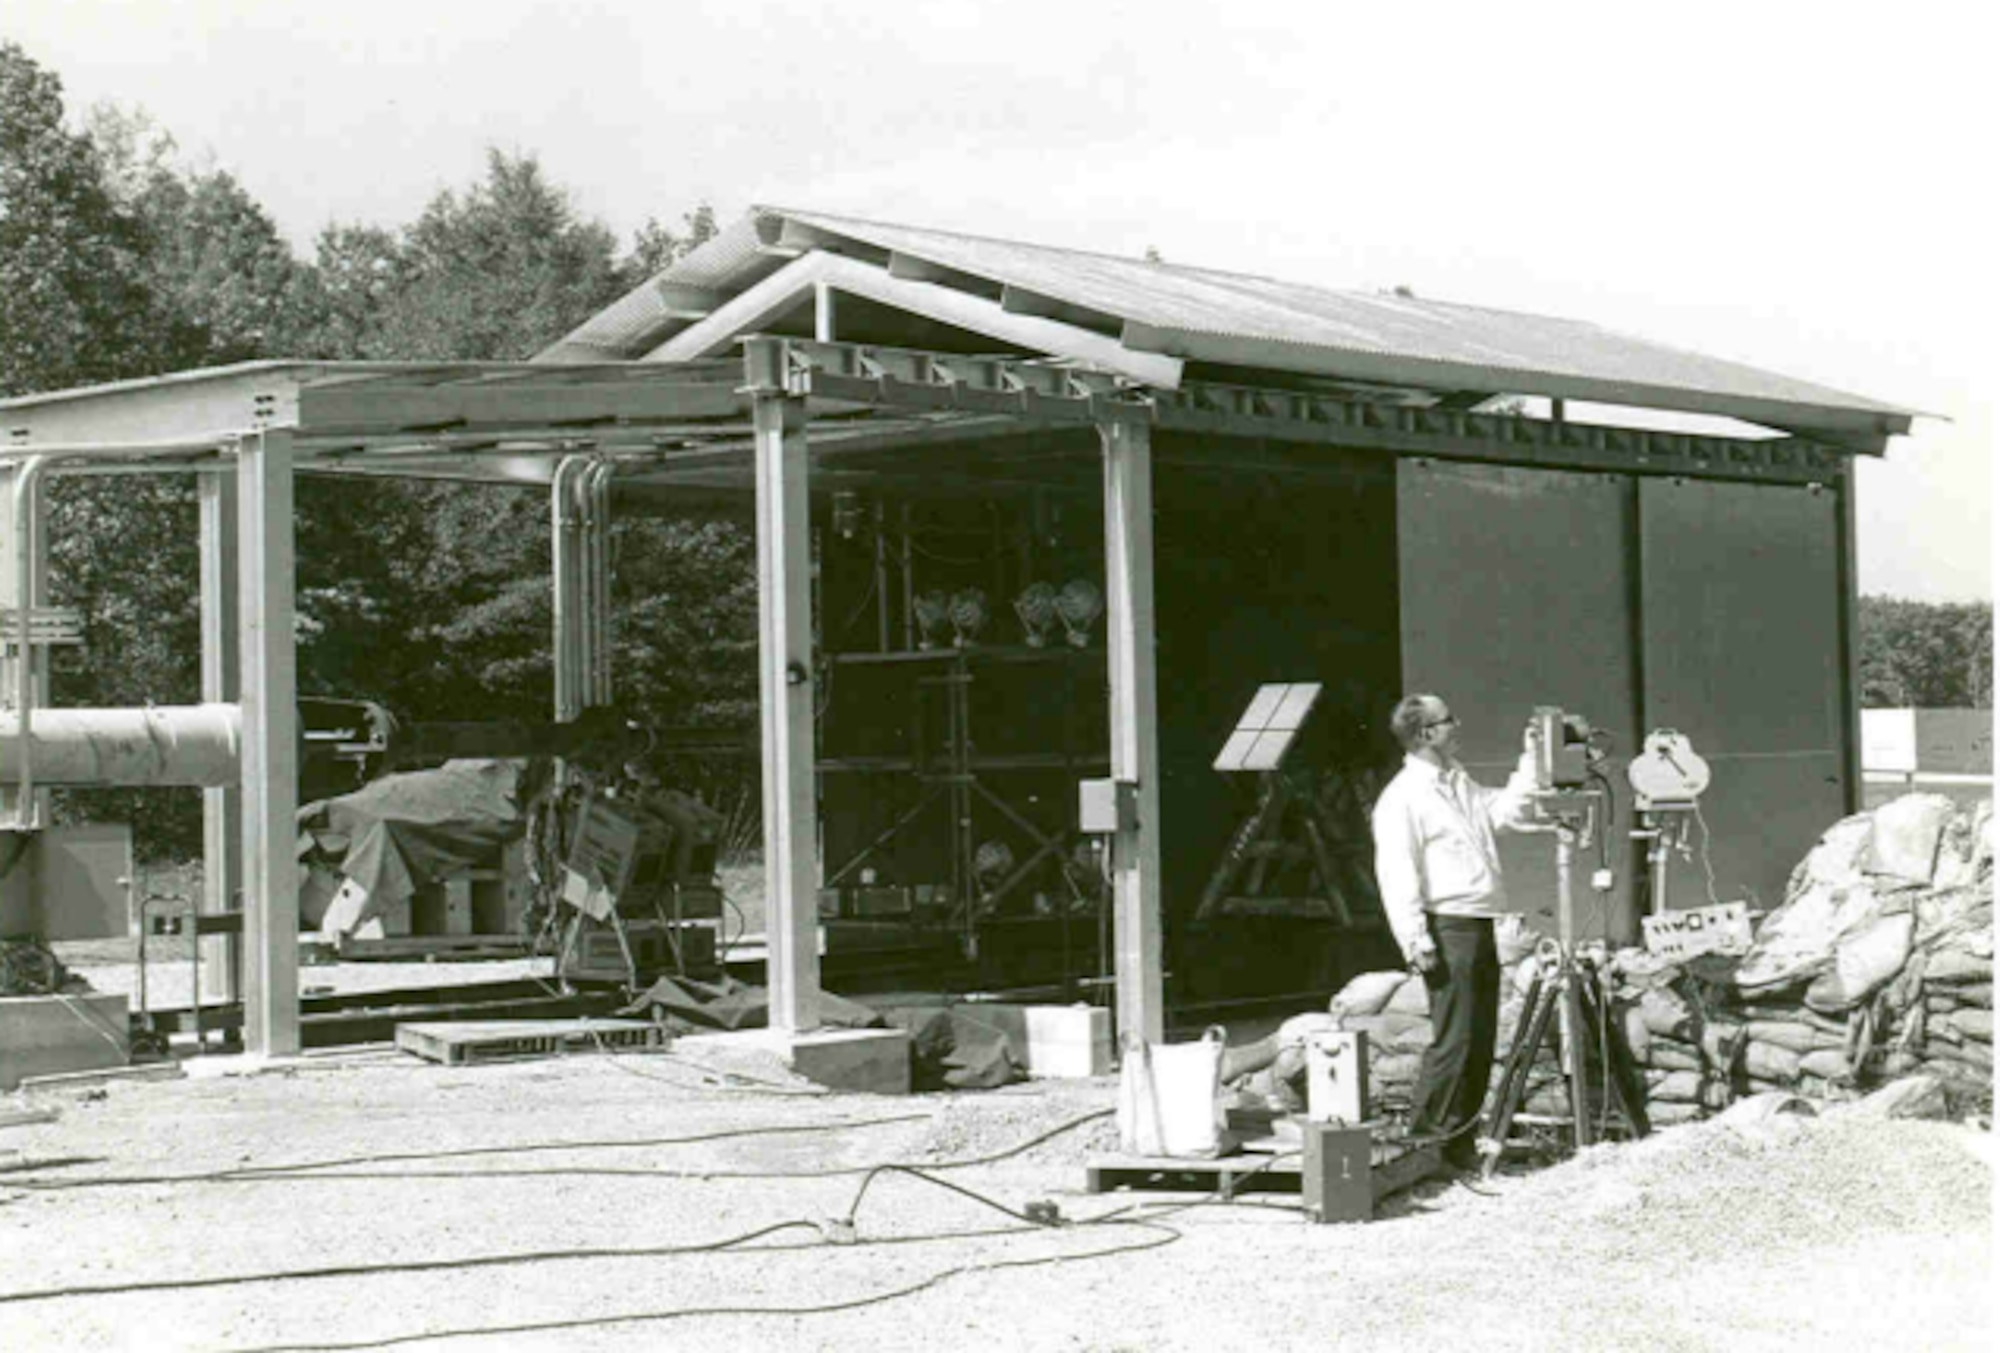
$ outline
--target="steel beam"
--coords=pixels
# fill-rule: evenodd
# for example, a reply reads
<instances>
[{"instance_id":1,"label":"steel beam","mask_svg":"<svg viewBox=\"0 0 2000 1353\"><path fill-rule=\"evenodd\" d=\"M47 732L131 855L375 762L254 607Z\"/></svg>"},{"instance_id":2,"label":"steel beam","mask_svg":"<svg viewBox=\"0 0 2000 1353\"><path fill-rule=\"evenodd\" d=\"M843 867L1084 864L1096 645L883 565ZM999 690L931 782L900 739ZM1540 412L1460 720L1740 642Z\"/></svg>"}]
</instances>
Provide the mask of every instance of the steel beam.
<instances>
[{"instance_id":1,"label":"steel beam","mask_svg":"<svg viewBox=\"0 0 2000 1353\"><path fill-rule=\"evenodd\" d=\"M771 1027L787 1035L816 1028L820 970L817 941L818 839L814 785L814 669L811 632L807 417L803 400L783 391L778 353L770 344L752 343L746 352L747 385L754 391L759 615L759 652L766 899L767 976Z\"/></svg>"},{"instance_id":2,"label":"steel beam","mask_svg":"<svg viewBox=\"0 0 2000 1353\"><path fill-rule=\"evenodd\" d=\"M238 489L234 475L204 475L199 478L200 597L201 611L201 692L204 703L235 703L240 697L239 576L237 565ZM237 909L242 882L242 801L239 783L203 791L203 893L198 905L202 914L221 914ZM231 1002L241 999L237 959L238 937L220 934L195 940L202 946L199 968L202 989L192 998Z\"/></svg>"},{"instance_id":3,"label":"steel beam","mask_svg":"<svg viewBox=\"0 0 2000 1353\"><path fill-rule=\"evenodd\" d=\"M300 1051L298 992L298 886L295 851L298 771L294 615L293 467L290 433L272 430L247 436L237 444L241 663L243 872L245 900L244 961L245 1044L249 1052L284 1057Z\"/></svg>"},{"instance_id":4,"label":"steel beam","mask_svg":"<svg viewBox=\"0 0 2000 1353\"><path fill-rule=\"evenodd\" d=\"M1119 1038L1135 1035L1155 1044L1163 1040L1165 1027L1162 961L1160 788L1157 743L1150 431L1143 418L1120 418L1100 424L1103 453L1111 767L1112 779L1137 784L1137 819L1134 828L1119 832L1112 840L1116 1009Z\"/></svg>"}]
</instances>

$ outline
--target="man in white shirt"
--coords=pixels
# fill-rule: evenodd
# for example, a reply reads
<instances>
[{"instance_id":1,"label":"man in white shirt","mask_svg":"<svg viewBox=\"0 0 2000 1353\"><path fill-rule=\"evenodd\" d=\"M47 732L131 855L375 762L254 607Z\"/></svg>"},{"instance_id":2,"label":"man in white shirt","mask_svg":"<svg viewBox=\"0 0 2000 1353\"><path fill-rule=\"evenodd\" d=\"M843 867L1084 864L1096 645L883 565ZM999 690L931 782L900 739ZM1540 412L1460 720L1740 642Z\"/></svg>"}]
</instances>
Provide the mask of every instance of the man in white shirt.
<instances>
[{"instance_id":1,"label":"man in white shirt","mask_svg":"<svg viewBox=\"0 0 2000 1353\"><path fill-rule=\"evenodd\" d=\"M1474 1134L1488 1086L1497 1038L1500 974L1493 919L1509 912L1495 840L1496 830L1522 827L1531 804L1535 726L1531 720L1520 764L1503 790L1475 785L1457 760L1459 723L1439 696L1415 693L1397 703L1390 726L1406 752L1403 768L1382 793L1373 810L1376 873L1382 904L1406 960L1427 985L1434 1041L1424 1055L1413 1099L1410 1135L1442 1141L1445 1161L1466 1170L1477 1164Z\"/></svg>"}]
</instances>

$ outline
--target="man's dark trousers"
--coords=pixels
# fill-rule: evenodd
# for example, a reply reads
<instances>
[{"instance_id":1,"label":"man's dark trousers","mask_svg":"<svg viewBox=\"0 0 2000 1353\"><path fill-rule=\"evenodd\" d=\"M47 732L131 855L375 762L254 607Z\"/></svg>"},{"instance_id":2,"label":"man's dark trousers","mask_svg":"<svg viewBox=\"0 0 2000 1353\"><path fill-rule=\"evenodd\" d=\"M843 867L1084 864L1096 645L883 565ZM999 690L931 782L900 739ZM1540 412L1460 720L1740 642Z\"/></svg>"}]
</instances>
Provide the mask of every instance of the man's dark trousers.
<instances>
[{"instance_id":1,"label":"man's dark trousers","mask_svg":"<svg viewBox=\"0 0 2000 1353\"><path fill-rule=\"evenodd\" d=\"M1434 1039L1424 1054L1414 1095L1411 1137L1451 1137L1441 1144L1446 1161L1468 1169L1477 1163L1476 1126L1488 1088L1497 1038L1500 969L1491 918L1426 915L1428 929L1436 948L1437 962L1425 976Z\"/></svg>"}]
</instances>

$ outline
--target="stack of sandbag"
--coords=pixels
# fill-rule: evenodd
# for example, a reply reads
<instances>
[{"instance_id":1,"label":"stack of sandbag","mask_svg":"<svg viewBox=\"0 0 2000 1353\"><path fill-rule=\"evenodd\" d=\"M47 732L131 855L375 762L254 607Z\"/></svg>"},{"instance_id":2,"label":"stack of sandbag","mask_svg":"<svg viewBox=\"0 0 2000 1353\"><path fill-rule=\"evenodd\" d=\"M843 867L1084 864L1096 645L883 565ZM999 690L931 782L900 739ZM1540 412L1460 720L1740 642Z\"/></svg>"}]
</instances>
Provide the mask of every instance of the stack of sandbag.
<instances>
[{"instance_id":1,"label":"stack of sandbag","mask_svg":"<svg viewBox=\"0 0 2000 1353\"><path fill-rule=\"evenodd\" d=\"M1734 1096L1733 1083L1747 1037L1747 1025L1739 1016L1716 1008L1687 985L1681 968L1659 962L1641 950L1622 951L1614 968L1612 998L1629 1048L1643 1076L1649 1120L1659 1126L1696 1119L1729 1104Z\"/></svg>"},{"instance_id":2,"label":"stack of sandbag","mask_svg":"<svg viewBox=\"0 0 2000 1353\"><path fill-rule=\"evenodd\" d=\"M1367 1033L1370 1102L1380 1111L1399 1114L1409 1107L1424 1051L1434 1039L1425 979L1400 969L1361 974L1350 981L1332 998L1327 1012L1298 1015L1282 1024L1270 1041L1276 1052L1267 1064L1236 1082L1247 1097L1289 1112L1304 1107L1305 1042L1321 1031L1356 1030ZM1534 934L1516 921L1504 920L1495 927L1499 954L1506 971L1503 983L1496 1062L1504 1062L1518 1025L1523 1000L1534 970ZM1533 1109L1553 1079L1557 1095L1545 1108L1553 1113L1560 1098L1559 1070L1552 1028L1533 1078L1528 1106Z\"/></svg>"},{"instance_id":3,"label":"stack of sandbag","mask_svg":"<svg viewBox=\"0 0 2000 1353\"><path fill-rule=\"evenodd\" d=\"M1651 1115L1657 1123L1702 1116L1741 1095L1778 1090L1824 1099L1842 1098L1920 1070L1973 1088L1987 1084L1991 1076L1992 818L1990 802L1960 809L1943 796L1914 794L1834 824L1793 872L1784 904L1761 921L1749 951L1736 960L1704 955L1683 967L1660 964L1638 949L1617 956L1627 1036L1646 1071Z\"/></svg>"}]
</instances>

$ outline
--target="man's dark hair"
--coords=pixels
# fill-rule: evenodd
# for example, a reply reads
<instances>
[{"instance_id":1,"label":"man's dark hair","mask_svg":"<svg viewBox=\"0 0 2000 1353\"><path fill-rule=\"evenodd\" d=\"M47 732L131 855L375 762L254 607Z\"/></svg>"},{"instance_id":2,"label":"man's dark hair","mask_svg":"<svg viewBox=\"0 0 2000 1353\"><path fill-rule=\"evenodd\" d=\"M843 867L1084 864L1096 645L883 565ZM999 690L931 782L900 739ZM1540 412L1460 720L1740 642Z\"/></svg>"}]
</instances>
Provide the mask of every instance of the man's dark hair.
<instances>
[{"instance_id":1,"label":"man's dark hair","mask_svg":"<svg viewBox=\"0 0 2000 1353\"><path fill-rule=\"evenodd\" d=\"M1390 721L1391 730L1405 750L1413 750L1430 722L1430 702L1438 701L1439 697L1425 693L1413 693L1402 698L1394 708Z\"/></svg>"}]
</instances>

